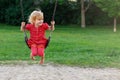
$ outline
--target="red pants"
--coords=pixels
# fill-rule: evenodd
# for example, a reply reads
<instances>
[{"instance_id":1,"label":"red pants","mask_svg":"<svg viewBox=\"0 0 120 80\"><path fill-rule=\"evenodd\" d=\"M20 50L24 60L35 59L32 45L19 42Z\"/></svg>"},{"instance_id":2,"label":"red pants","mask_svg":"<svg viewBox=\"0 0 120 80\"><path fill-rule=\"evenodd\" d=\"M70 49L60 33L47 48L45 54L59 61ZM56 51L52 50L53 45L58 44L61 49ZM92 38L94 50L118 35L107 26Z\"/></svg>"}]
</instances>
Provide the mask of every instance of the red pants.
<instances>
[{"instance_id":1,"label":"red pants","mask_svg":"<svg viewBox=\"0 0 120 80\"><path fill-rule=\"evenodd\" d=\"M39 45L33 44L32 46L31 44L31 48L32 56L44 56L44 45Z\"/></svg>"}]
</instances>

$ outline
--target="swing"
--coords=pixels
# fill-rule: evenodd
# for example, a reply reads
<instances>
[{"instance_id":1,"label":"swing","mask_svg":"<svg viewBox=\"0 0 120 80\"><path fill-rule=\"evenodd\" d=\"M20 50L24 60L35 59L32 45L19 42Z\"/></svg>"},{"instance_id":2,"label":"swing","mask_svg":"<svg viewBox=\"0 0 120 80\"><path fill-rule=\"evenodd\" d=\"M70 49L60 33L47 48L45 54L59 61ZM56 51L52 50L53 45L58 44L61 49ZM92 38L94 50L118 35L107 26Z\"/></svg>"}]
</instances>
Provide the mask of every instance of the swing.
<instances>
[{"instance_id":1,"label":"swing","mask_svg":"<svg viewBox=\"0 0 120 80\"><path fill-rule=\"evenodd\" d=\"M25 42L29 49L30 49L30 46L28 44L28 39L27 34L25 28L24 30L24 36ZM51 29L50 34L47 40L45 47L45 50L47 48L50 42L52 33L53 31ZM21 12L22 17L22 21L24 21L25 17L24 19L24 14L23 7L22 0L20 0ZM55 14L57 5L57 0L56 0L53 13L52 17L52 21L54 21Z\"/></svg>"}]
</instances>

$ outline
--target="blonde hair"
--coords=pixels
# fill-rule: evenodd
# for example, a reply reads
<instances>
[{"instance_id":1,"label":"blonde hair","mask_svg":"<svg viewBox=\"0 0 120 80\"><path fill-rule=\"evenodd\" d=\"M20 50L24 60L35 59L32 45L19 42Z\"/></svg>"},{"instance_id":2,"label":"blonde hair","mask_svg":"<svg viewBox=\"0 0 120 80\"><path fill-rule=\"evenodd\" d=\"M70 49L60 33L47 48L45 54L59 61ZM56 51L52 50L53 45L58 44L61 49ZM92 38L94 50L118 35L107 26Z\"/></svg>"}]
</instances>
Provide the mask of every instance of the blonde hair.
<instances>
[{"instance_id":1,"label":"blonde hair","mask_svg":"<svg viewBox=\"0 0 120 80\"><path fill-rule=\"evenodd\" d=\"M34 24L36 19L42 19L43 21L43 15L44 17L43 12L40 11L42 10L36 11L36 10L32 12L29 17L28 22L32 24Z\"/></svg>"}]
</instances>

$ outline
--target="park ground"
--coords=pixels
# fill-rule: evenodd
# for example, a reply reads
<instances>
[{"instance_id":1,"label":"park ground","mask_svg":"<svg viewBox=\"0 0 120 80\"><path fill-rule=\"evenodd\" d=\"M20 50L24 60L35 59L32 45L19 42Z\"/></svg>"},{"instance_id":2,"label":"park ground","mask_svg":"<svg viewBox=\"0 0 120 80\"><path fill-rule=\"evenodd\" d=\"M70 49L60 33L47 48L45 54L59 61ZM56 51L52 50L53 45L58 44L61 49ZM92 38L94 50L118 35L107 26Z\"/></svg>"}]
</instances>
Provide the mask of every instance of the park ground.
<instances>
[{"instance_id":1,"label":"park ground","mask_svg":"<svg viewBox=\"0 0 120 80\"><path fill-rule=\"evenodd\" d=\"M120 58L120 30L119 26L116 33L114 33L112 27L110 26L90 26L84 29L80 28L79 26L73 25L68 25L56 26L56 29L52 35L52 38L49 46L46 50L45 65L39 65L37 62L39 61L39 57L36 58L36 62L34 63L29 59L29 55L30 51L27 47L24 42L24 37L23 33L19 31L19 26L13 26L2 24L0 24L1 27L0 32L0 44L1 42L0 49L0 76L1 80L52 80L67 80L72 78L72 80L120 80L120 76L119 78L120 72L120 62L119 64ZM49 36L49 32L47 32L47 36ZM55 64L59 64L60 65L55 65Z\"/></svg>"}]
</instances>

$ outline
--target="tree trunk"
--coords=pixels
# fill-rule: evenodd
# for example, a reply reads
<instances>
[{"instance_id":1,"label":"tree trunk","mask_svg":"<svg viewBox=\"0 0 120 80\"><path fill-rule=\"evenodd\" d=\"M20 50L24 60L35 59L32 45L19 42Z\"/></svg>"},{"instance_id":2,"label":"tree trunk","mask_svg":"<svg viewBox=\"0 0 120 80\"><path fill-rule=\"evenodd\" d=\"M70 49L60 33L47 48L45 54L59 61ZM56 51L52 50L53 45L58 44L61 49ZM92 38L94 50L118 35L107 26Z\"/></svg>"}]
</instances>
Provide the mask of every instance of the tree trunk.
<instances>
[{"instance_id":1,"label":"tree trunk","mask_svg":"<svg viewBox=\"0 0 120 80\"><path fill-rule=\"evenodd\" d=\"M85 28L86 24L85 23L85 11L84 4L84 0L81 0L81 27L84 28Z\"/></svg>"},{"instance_id":2,"label":"tree trunk","mask_svg":"<svg viewBox=\"0 0 120 80\"><path fill-rule=\"evenodd\" d=\"M114 19L114 27L113 31L116 32L116 28L117 20L115 16Z\"/></svg>"}]
</instances>

